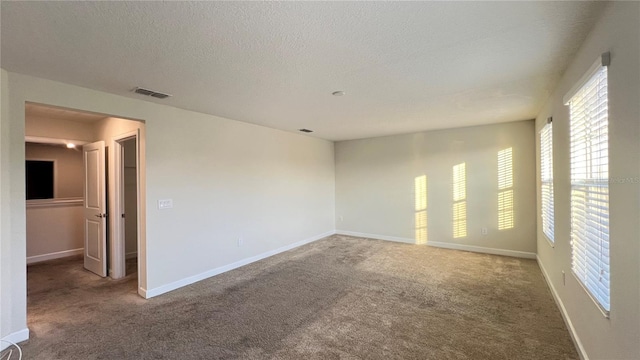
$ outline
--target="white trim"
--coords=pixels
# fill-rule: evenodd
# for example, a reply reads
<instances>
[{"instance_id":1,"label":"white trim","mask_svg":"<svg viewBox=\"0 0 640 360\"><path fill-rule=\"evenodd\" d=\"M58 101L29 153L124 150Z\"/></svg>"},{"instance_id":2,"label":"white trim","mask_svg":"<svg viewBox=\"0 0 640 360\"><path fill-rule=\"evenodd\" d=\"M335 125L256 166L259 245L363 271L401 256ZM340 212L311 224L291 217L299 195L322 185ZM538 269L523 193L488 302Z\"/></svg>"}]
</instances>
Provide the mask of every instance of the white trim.
<instances>
[{"instance_id":1,"label":"white trim","mask_svg":"<svg viewBox=\"0 0 640 360\"><path fill-rule=\"evenodd\" d=\"M295 248L299 247L335 234L335 231L329 231L310 238L287 245L264 253L240 260L230 264L209 270L199 274L192 276L167 284L151 289L138 288L138 293L146 299L160 295L197 282L249 264Z\"/></svg>"},{"instance_id":2,"label":"white trim","mask_svg":"<svg viewBox=\"0 0 640 360\"><path fill-rule=\"evenodd\" d=\"M109 215L112 220L110 223L111 243L111 261L110 265L113 270L111 277L115 279L123 278L126 274L126 265L125 242L123 220L121 214L125 213L124 208L124 174L122 170L124 166L123 142L132 139L136 139L136 159L137 213L137 237L140 238L140 175L139 160L140 154L139 150L140 134L139 128L132 131L116 135L111 138L111 147L109 159L109 179L111 179L110 189L113 188L113 199L112 210ZM138 262L138 274L140 274L140 262ZM137 249L141 248L138 240Z\"/></svg>"},{"instance_id":3,"label":"white trim","mask_svg":"<svg viewBox=\"0 0 640 360\"><path fill-rule=\"evenodd\" d=\"M430 246L435 247L458 250L497 255L515 257L519 258L534 259L536 258L536 254L531 252L527 252L512 250L492 248L482 247L470 245L452 243L436 242L429 241L426 245Z\"/></svg>"},{"instance_id":4,"label":"white trim","mask_svg":"<svg viewBox=\"0 0 640 360\"><path fill-rule=\"evenodd\" d=\"M572 268L571 272L574 278L586 293L588 296L597 307L605 318L609 320L610 318L610 309L609 311L604 309L601 305L599 301L595 298L591 291L586 287L582 281L578 276Z\"/></svg>"},{"instance_id":5,"label":"white trim","mask_svg":"<svg viewBox=\"0 0 640 360\"><path fill-rule=\"evenodd\" d=\"M49 208L54 207L58 207L83 206L83 197L75 198L51 199L42 199L26 200L26 208L39 208L44 207Z\"/></svg>"},{"instance_id":6,"label":"white trim","mask_svg":"<svg viewBox=\"0 0 640 360\"><path fill-rule=\"evenodd\" d=\"M25 136L25 142L34 143L44 144L59 145L66 145L70 143L75 144L77 148L89 143L87 141L70 139L62 139L45 137L33 136Z\"/></svg>"},{"instance_id":7,"label":"white trim","mask_svg":"<svg viewBox=\"0 0 640 360\"><path fill-rule=\"evenodd\" d=\"M584 74L564 96L563 99L563 104L567 105L575 95L583 86L594 74L596 71L602 67L610 66L610 52L605 52L594 62Z\"/></svg>"},{"instance_id":8,"label":"white trim","mask_svg":"<svg viewBox=\"0 0 640 360\"><path fill-rule=\"evenodd\" d=\"M29 339L29 330L30 329L26 328L10 334L2 338L0 344L0 351L3 350L9 346L11 344L3 341L9 341L9 342L17 344L21 342L25 341Z\"/></svg>"},{"instance_id":9,"label":"white trim","mask_svg":"<svg viewBox=\"0 0 640 360\"><path fill-rule=\"evenodd\" d=\"M555 242L552 242L546 235L543 230L541 230L542 234L543 238L544 237L551 248L555 248Z\"/></svg>"},{"instance_id":10,"label":"white trim","mask_svg":"<svg viewBox=\"0 0 640 360\"><path fill-rule=\"evenodd\" d=\"M426 245L434 247L482 253L530 259L535 259L536 255L535 253L512 250L491 248L470 245L451 243L427 241ZM336 234L360 237L405 243L416 244L414 239L380 235L355 232L349 231L337 230Z\"/></svg>"},{"instance_id":11,"label":"white trim","mask_svg":"<svg viewBox=\"0 0 640 360\"><path fill-rule=\"evenodd\" d=\"M552 282L551 282L547 272L538 256L535 257L545 280L550 289L554 299L562 315L564 321L568 329L575 346L581 359L584 360L590 360L583 345L578 336L570 318L563 303Z\"/></svg>"},{"instance_id":12,"label":"white trim","mask_svg":"<svg viewBox=\"0 0 640 360\"><path fill-rule=\"evenodd\" d=\"M76 249L68 250L51 253L39 255L31 256L26 258L26 263L31 264L50 260L62 258L76 255L80 255L84 253L84 248L78 248Z\"/></svg>"},{"instance_id":13,"label":"white trim","mask_svg":"<svg viewBox=\"0 0 640 360\"><path fill-rule=\"evenodd\" d=\"M412 244L416 244L414 239L398 237L382 235L364 233L349 231L341 230L337 230L335 234L350 236L366 238L381 240L397 242Z\"/></svg>"}]
</instances>

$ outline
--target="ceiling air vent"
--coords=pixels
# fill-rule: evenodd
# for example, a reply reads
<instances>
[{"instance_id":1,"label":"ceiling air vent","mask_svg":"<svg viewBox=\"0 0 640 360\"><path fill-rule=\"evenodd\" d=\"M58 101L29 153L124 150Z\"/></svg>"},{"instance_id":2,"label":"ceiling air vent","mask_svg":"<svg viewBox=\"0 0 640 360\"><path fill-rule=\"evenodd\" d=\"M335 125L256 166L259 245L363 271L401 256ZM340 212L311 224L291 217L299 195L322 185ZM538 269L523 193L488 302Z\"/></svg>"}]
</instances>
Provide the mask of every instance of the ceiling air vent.
<instances>
[{"instance_id":1,"label":"ceiling air vent","mask_svg":"<svg viewBox=\"0 0 640 360\"><path fill-rule=\"evenodd\" d=\"M144 88L136 87L134 90L135 93L139 94L153 97L161 99L164 99L173 95L162 93Z\"/></svg>"},{"instance_id":2,"label":"ceiling air vent","mask_svg":"<svg viewBox=\"0 0 640 360\"><path fill-rule=\"evenodd\" d=\"M304 129L299 129L300 132L309 133L313 132L313 130L306 129L302 128Z\"/></svg>"}]
</instances>

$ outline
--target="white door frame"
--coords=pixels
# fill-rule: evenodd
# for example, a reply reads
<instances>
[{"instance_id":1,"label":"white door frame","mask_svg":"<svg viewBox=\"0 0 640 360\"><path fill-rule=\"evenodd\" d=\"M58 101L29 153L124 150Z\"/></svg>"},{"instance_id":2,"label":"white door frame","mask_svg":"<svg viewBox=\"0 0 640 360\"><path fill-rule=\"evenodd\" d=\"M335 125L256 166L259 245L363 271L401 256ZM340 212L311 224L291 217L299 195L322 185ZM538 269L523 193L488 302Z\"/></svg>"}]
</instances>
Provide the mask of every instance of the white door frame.
<instances>
[{"instance_id":1,"label":"white door frame","mask_svg":"<svg viewBox=\"0 0 640 360\"><path fill-rule=\"evenodd\" d=\"M141 192L140 171L140 129L132 131L112 137L111 146L113 157L109 164L110 182L114 185L109 187L113 190L113 195L109 197L115 200L110 210L110 217L114 220L110 222L111 240L110 246L111 254L110 260L111 276L114 280L122 278L126 275L126 269L125 238L124 233L125 229L121 215L125 213L124 208L125 203L124 196L124 175L123 142L136 138L136 184L137 194L136 198L137 216L137 244L138 258L142 253L140 244L141 236L141 217L140 196ZM140 281L141 261L137 261L138 271L138 286L140 286Z\"/></svg>"}]
</instances>

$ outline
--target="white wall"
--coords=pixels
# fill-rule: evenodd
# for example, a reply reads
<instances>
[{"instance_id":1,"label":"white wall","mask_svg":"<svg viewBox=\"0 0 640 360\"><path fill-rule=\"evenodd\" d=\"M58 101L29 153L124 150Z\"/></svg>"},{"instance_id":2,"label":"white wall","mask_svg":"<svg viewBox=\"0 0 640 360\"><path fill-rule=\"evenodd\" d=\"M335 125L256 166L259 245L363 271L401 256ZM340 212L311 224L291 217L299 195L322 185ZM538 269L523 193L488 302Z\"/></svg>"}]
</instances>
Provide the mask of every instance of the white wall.
<instances>
[{"instance_id":1,"label":"white wall","mask_svg":"<svg viewBox=\"0 0 640 360\"><path fill-rule=\"evenodd\" d=\"M83 220L83 207L82 198L74 201L49 201L43 202L37 201L38 205L34 204L27 205L26 211L27 262L31 263L80 254L84 247Z\"/></svg>"},{"instance_id":2,"label":"white wall","mask_svg":"<svg viewBox=\"0 0 640 360\"><path fill-rule=\"evenodd\" d=\"M418 243L424 242L417 238L414 179L423 175L427 176L427 244L452 247L471 246L500 250L506 250L508 254L529 256L535 252L535 180L534 127L533 120L503 124L426 132L411 134L340 142L336 143L336 214L338 231ZM515 227L508 230L498 230L498 150L513 148L513 168L515 207ZM452 233L452 166L466 162L467 188L467 237L454 239ZM487 236L481 234L481 227L487 227Z\"/></svg>"},{"instance_id":3,"label":"white wall","mask_svg":"<svg viewBox=\"0 0 640 360\"><path fill-rule=\"evenodd\" d=\"M25 119L25 135L31 136L44 137L67 140L77 140L89 142L94 141L95 133L94 124L86 122L73 121L60 119L35 117L31 116Z\"/></svg>"},{"instance_id":4,"label":"white wall","mask_svg":"<svg viewBox=\"0 0 640 360\"><path fill-rule=\"evenodd\" d=\"M8 195L6 190L8 190L8 172L2 169L8 161L8 139L6 135L8 132L8 115L8 90L7 72L0 68L0 205L8 200ZM9 334L12 329L9 313L11 291L3 291L11 286L8 280L8 276L12 269L11 259L8 255L10 252L10 241L0 241L0 339ZM8 239L10 232L8 228L8 218L7 210L3 211L2 206L0 206L0 240L4 239Z\"/></svg>"},{"instance_id":5,"label":"white wall","mask_svg":"<svg viewBox=\"0 0 640 360\"><path fill-rule=\"evenodd\" d=\"M148 258L164 259L149 265L148 272L156 275L156 279L149 279L149 287L153 288L164 284L157 280L177 281L189 274L197 274L251 256L260 254L284 245L330 232L334 230L334 186L333 143L307 137L202 115L188 117L174 109L155 128L148 122L147 137L148 145L147 162L149 213L154 215L153 221L148 220L147 238L158 243L148 247ZM174 209L155 211L157 199L173 199ZM244 238L244 247L237 246L239 236Z\"/></svg>"},{"instance_id":6,"label":"white wall","mask_svg":"<svg viewBox=\"0 0 640 360\"><path fill-rule=\"evenodd\" d=\"M17 198L13 196L12 174L16 172L16 166L24 175L24 165L21 170L15 162L10 161L13 153L18 152L18 156L24 152L24 138L19 139L22 145L13 143L11 134L13 129L10 121L8 73L0 68L0 338L6 338L15 342L25 339L28 334L25 315L26 309L26 274L24 270L26 267L23 260L26 256L26 247L24 242L11 242L12 236L24 236L24 228L14 228L15 218L20 218L24 211L19 209L20 204ZM13 214L14 210L18 210L17 214Z\"/></svg>"},{"instance_id":7,"label":"white wall","mask_svg":"<svg viewBox=\"0 0 640 360\"><path fill-rule=\"evenodd\" d=\"M582 46L554 92L536 120L537 130L541 129L548 116L553 116L555 215L555 247L550 246L538 224L537 246L539 262L560 300L584 355L591 359L639 359L640 355L640 231L639 223L640 213L640 50L640 4L636 2L613 2L607 7L605 12ZM571 272L569 122L568 107L563 105L562 98L602 53L607 51L611 52L611 64L608 70L609 109L610 211L611 310L609 320L603 315ZM566 286L562 281L562 271L566 272Z\"/></svg>"},{"instance_id":8,"label":"white wall","mask_svg":"<svg viewBox=\"0 0 640 360\"><path fill-rule=\"evenodd\" d=\"M333 143L327 141L119 96L23 75L2 71L2 90L9 90L8 97L2 93L1 163L2 171L0 214L2 218L2 279L0 291L2 299L2 336L26 329L25 225L24 150L24 101L108 114L118 117L143 120L140 150L147 163L141 169L141 198L147 210L140 226L146 238L147 277L139 282L143 293L161 293L219 268L305 240L314 239L333 232L335 203ZM157 210L158 199L173 199L174 209ZM244 246L238 247L239 236L244 238Z\"/></svg>"},{"instance_id":9,"label":"white wall","mask_svg":"<svg viewBox=\"0 0 640 360\"><path fill-rule=\"evenodd\" d=\"M143 123L139 121L135 121L117 118L115 117L108 117L98 121L93 125L94 137L95 141L101 140L104 141L107 147L111 146L112 137L135 131L143 127Z\"/></svg>"}]
</instances>

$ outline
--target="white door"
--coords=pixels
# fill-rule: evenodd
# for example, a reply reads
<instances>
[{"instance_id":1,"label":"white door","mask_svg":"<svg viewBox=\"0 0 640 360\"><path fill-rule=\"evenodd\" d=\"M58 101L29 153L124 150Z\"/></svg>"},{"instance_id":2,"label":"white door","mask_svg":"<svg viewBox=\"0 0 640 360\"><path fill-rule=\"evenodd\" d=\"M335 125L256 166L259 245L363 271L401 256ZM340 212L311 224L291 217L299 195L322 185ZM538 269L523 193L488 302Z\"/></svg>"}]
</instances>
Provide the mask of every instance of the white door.
<instances>
[{"instance_id":1,"label":"white door","mask_svg":"<svg viewBox=\"0 0 640 360\"><path fill-rule=\"evenodd\" d=\"M88 270L102 277L107 277L106 238L106 200L105 177L105 145L104 141L101 141L83 146L85 180L84 189L84 234L85 238L84 259L84 267Z\"/></svg>"}]
</instances>

